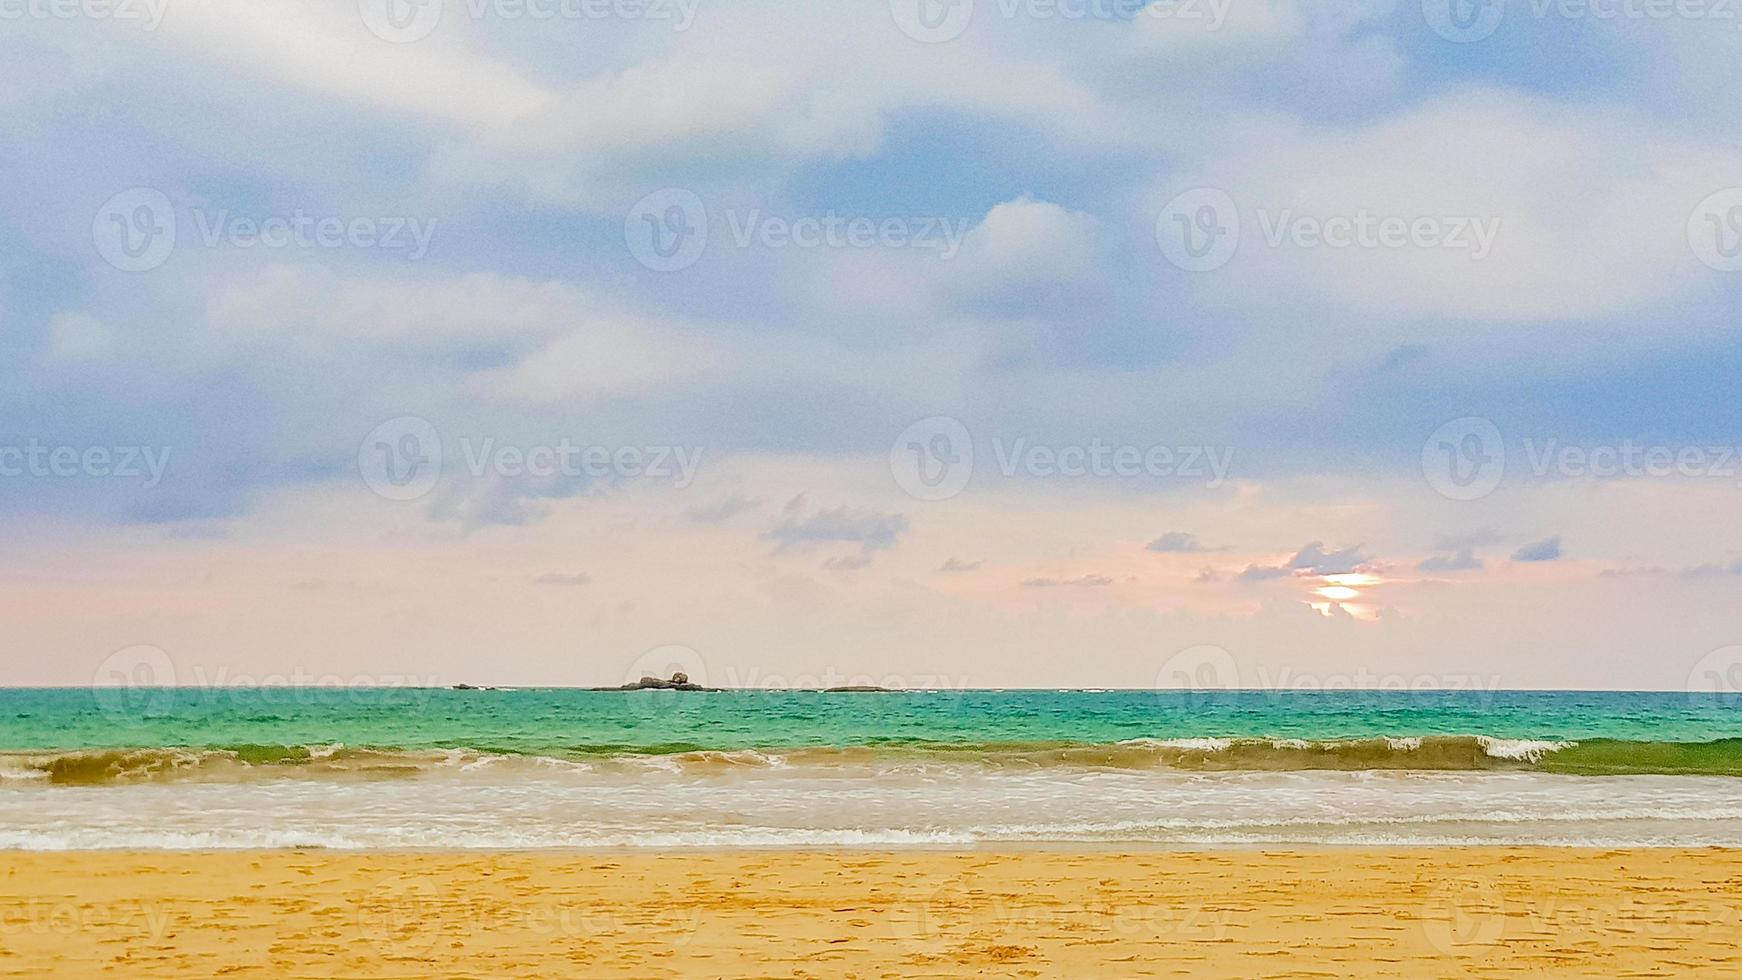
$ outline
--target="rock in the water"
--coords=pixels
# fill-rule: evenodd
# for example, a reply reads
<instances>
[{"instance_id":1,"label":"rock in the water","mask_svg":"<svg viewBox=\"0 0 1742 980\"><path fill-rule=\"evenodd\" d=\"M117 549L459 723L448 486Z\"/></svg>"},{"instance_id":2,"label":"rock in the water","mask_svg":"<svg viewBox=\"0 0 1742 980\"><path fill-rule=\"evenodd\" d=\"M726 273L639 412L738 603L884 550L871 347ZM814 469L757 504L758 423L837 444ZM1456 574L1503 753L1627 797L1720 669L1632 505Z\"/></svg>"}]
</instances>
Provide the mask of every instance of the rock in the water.
<instances>
[{"instance_id":1,"label":"rock in the water","mask_svg":"<svg viewBox=\"0 0 1742 980\"><path fill-rule=\"evenodd\" d=\"M669 680L663 680L646 674L635 682L622 685L616 688L595 688L592 690L666 690L689 691L710 691L718 689L704 687L690 682L687 674L676 671Z\"/></svg>"}]
</instances>

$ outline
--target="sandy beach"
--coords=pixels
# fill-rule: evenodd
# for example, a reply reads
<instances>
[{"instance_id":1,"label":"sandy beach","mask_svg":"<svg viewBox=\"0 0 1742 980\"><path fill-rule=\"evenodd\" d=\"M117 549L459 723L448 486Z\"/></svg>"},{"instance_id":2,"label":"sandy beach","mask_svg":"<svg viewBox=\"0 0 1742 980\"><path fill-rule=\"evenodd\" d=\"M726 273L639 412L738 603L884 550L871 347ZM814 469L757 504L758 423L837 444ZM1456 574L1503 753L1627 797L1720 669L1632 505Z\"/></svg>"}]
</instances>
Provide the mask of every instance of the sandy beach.
<instances>
[{"instance_id":1,"label":"sandy beach","mask_svg":"<svg viewBox=\"0 0 1742 980\"><path fill-rule=\"evenodd\" d=\"M1426 849L1167 852L868 852L720 851L689 853L12 852L0 859L0 976L257 977L581 976L596 977L1225 976L1502 977L1532 974L1603 977L1734 975L1742 969L1742 852L1726 850Z\"/></svg>"}]
</instances>

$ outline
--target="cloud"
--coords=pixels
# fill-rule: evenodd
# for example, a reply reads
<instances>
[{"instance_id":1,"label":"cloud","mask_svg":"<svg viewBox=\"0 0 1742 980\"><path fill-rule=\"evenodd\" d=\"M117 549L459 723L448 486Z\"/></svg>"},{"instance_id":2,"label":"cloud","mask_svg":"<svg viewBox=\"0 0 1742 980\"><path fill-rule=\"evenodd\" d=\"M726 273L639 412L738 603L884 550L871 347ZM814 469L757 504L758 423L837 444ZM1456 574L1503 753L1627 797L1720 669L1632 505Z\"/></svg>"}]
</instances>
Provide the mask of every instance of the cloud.
<instances>
[{"instance_id":1,"label":"cloud","mask_svg":"<svg viewBox=\"0 0 1742 980\"><path fill-rule=\"evenodd\" d=\"M554 475L547 477L522 476L513 478L494 475L478 478L462 473L442 481L431 495L426 514L434 522L456 524L467 531L492 526L520 526L536 522L550 516L551 501L572 498L588 490L599 481L583 476Z\"/></svg>"},{"instance_id":2,"label":"cloud","mask_svg":"<svg viewBox=\"0 0 1742 980\"><path fill-rule=\"evenodd\" d=\"M944 267L956 295L973 310L1031 316L1041 304L1053 306L1075 295L1078 303L1094 277L1100 231L1095 218L1026 196L992 206L981 222L964 237L960 255Z\"/></svg>"},{"instance_id":3,"label":"cloud","mask_svg":"<svg viewBox=\"0 0 1742 980\"><path fill-rule=\"evenodd\" d=\"M709 158L724 170L771 152L792 163L833 148L863 152L875 146L881 134L881 118L846 99L822 113L819 98L805 101L808 68L789 59L744 52L703 50L700 41L689 50L649 59L621 70L581 81L571 89L531 104L531 111L500 117L503 122L475 138L451 142L432 164L438 179L452 182L505 184L541 202L598 208L630 192L637 179L675 160Z\"/></svg>"},{"instance_id":4,"label":"cloud","mask_svg":"<svg viewBox=\"0 0 1742 980\"><path fill-rule=\"evenodd\" d=\"M1336 551L1326 551L1323 541L1313 541L1302 547L1284 565L1274 566L1248 565L1239 575L1240 581L1255 582L1295 575L1330 575L1352 573L1373 560L1359 545Z\"/></svg>"},{"instance_id":5,"label":"cloud","mask_svg":"<svg viewBox=\"0 0 1742 980\"><path fill-rule=\"evenodd\" d=\"M1681 577L1691 579L1737 576L1742 576L1742 560L1728 565L1721 565L1713 563L1707 563L1685 569L1679 573Z\"/></svg>"},{"instance_id":6,"label":"cloud","mask_svg":"<svg viewBox=\"0 0 1742 980\"><path fill-rule=\"evenodd\" d=\"M1471 548L1464 548L1451 556L1435 556L1424 560L1417 565L1418 570L1425 572L1444 572L1478 570L1484 567L1483 560L1474 556Z\"/></svg>"},{"instance_id":7,"label":"cloud","mask_svg":"<svg viewBox=\"0 0 1742 980\"><path fill-rule=\"evenodd\" d=\"M1514 562L1540 562L1553 561L1562 557L1562 537L1557 535L1524 546L1515 551L1511 557Z\"/></svg>"},{"instance_id":8,"label":"cloud","mask_svg":"<svg viewBox=\"0 0 1742 980\"><path fill-rule=\"evenodd\" d=\"M1146 547L1148 551L1160 553L1198 553L1220 549L1206 548L1195 534L1184 532L1173 531L1165 533L1151 541Z\"/></svg>"},{"instance_id":9,"label":"cloud","mask_svg":"<svg viewBox=\"0 0 1742 980\"><path fill-rule=\"evenodd\" d=\"M1706 563L1677 569L1656 565L1629 565L1619 568L1605 569L1598 573L1601 578L1656 578L1670 576L1685 580L1705 580L1734 577L1742 577L1742 560L1730 564Z\"/></svg>"},{"instance_id":10,"label":"cloud","mask_svg":"<svg viewBox=\"0 0 1742 980\"><path fill-rule=\"evenodd\" d=\"M269 0L240 4L217 0L176 0L161 28L160 35L236 70L257 74L341 101L448 122L485 127L532 111L549 102L553 95L505 64L474 53L441 32L414 44L390 44L370 35L356 5Z\"/></svg>"},{"instance_id":11,"label":"cloud","mask_svg":"<svg viewBox=\"0 0 1742 980\"><path fill-rule=\"evenodd\" d=\"M535 579L535 584L554 586L582 586L590 584L594 580L588 573L547 573Z\"/></svg>"},{"instance_id":12,"label":"cloud","mask_svg":"<svg viewBox=\"0 0 1742 980\"><path fill-rule=\"evenodd\" d=\"M1360 545L1337 551L1326 552L1322 541L1315 541L1308 544L1295 554L1288 564L1288 568L1317 575L1345 574L1356 571L1359 567L1372 561L1371 557L1365 554Z\"/></svg>"},{"instance_id":13,"label":"cloud","mask_svg":"<svg viewBox=\"0 0 1742 980\"><path fill-rule=\"evenodd\" d=\"M939 567L939 571L950 573L965 573L977 570L984 564L983 560L966 561L952 556Z\"/></svg>"},{"instance_id":14,"label":"cloud","mask_svg":"<svg viewBox=\"0 0 1742 980\"><path fill-rule=\"evenodd\" d=\"M1023 580L1020 584L1025 588L1091 587L1104 587L1112 584L1114 580L1110 577L1098 574L1086 574L1076 578L1064 579L1040 577Z\"/></svg>"},{"instance_id":15,"label":"cloud","mask_svg":"<svg viewBox=\"0 0 1742 980\"><path fill-rule=\"evenodd\" d=\"M224 270L222 281L210 287L211 297L203 312L207 326L219 336L244 338L312 333L349 344L366 343L396 351L436 349L489 342L523 350L586 325L606 303L603 297L570 284L482 272L447 274L391 270L350 270L309 263L271 261L256 267Z\"/></svg>"},{"instance_id":16,"label":"cloud","mask_svg":"<svg viewBox=\"0 0 1742 980\"><path fill-rule=\"evenodd\" d=\"M85 314L63 313L55 316L50 325L50 345L46 356L58 361L78 361L110 355L121 345L115 331L96 319Z\"/></svg>"},{"instance_id":17,"label":"cloud","mask_svg":"<svg viewBox=\"0 0 1742 980\"><path fill-rule=\"evenodd\" d=\"M843 505L829 510L807 512L805 498L801 495L788 503L777 523L766 532L765 537L777 542L777 553L817 544L848 543L859 545L862 557L892 547L909 528L907 516L897 513L885 513Z\"/></svg>"},{"instance_id":18,"label":"cloud","mask_svg":"<svg viewBox=\"0 0 1742 980\"><path fill-rule=\"evenodd\" d=\"M1140 11L1121 40L1133 63L1128 70L1202 78L1203 99L1213 102L1225 93L1249 92L1253 75L1264 73L1274 84L1269 97L1280 102L1304 102L1328 107L1361 104L1394 91L1408 67L1393 38L1374 28L1376 22L1392 16L1393 5L1385 0L1370 0L1332 5L1277 0L1263 3L1208 4L1205 17L1191 18L1150 16L1165 5L1153 5Z\"/></svg>"},{"instance_id":19,"label":"cloud","mask_svg":"<svg viewBox=\"0 0 1742 980\"><path fill-rule=\"evenodd\" d=\"M753 510L761 506L761 501L748 498L740 494L732 494L718 503L688 508L684 513L689 520L704 524L716 524L725 522L736 516Z\"/></svg>"},{"instance_id":20,"label":"cloud","mask_svg":"<svg viewBox=\"0 0 1742 980\"><path fill-rule=\"evenodd\" d=\"M1238 251L1220 275L1195 281L1221 304L1271 312L1321 304L1345 315L1378 316L1398 337L1420 340L1419 317L1455 318L1462 329L1497 339L1506 323L1605 317L1644 310L1709 289L1712 279L1688 250L1688 215L1705 196L1736 181L1742 153L1696 142L1664 130L1647 116L1496 88L1468 88L1351 126L1304 126L1251 150L1210 157L1167 178L1152 200L1156 210L1183 190L1199 186L1217 187L1232 197L1241 216ZM1293 236L1302 225L1363 217L1436 220L1444 231L1394 247L1367 245L1335 247Z\"/></svg>"},{"instance_id":21,"label":"cloud","mask_svg":"<svg viewBox=\"0 0 1742 980\"><path fill-rule=\"evenodd\" d=\"M1493 545L1505 539L1503 534L1495 527L1488 526L1478 529L1462 533L1436 535L1433 539L1432 549L1442 551L1455 551Z\"/></svg>"},{"instance_id":22,"label":"cloud","mask_svg":"<svg viewBox=\"0 0 1742 980\"><path fill-rule=\"evenodd\" d=\"M741 4L708 10L705 29L667 33L661 40L620 46L587 77L540 89L537 97L517 101L497 126L479 128L451 141L431 166L437 179L506 185L535 200L591 208L680 179L690 185L718 182L748 173L760 176L784 173L814 161L829 163L869 157L883 146L890 119L911 112L956 112L965 117L1031 126L1059 140L1128 142L1133 123L1056 58L1031 58L992 47L953 45L946 59L892 30L887 11L861 5L813 6L802 10ZM795 36L830 36L841 42L825 48L791 43Z\"/></svg>"},{"instance_id":23,"label":"cloud","mask_svg":"<svg viewBox=\"0 0 1742 980\"><path fill-rule=\"evenodd\" d=\"M1663 576L1669 574L1670 570L1660 566L1630 566L1622 568L1604 569L1597 574L1601 578L1631 578L1635 577L1644 578ZM1697 571L1697 569L1689 569L1684 575ZM1701 566L1715 568L1717 566Z\"/></svg>"},{"instance_id":24,"label":"cloud","mask_svg":"<svg viewBox=\"0 0 1742 980\"><path fill-rule=\"evenodd\" d=\"M601 399L620 395L641 393L694 380L712 373L723 373L730 362L728 352L712 347L705 338L683 334L665 325L634 318L608 318L575 323L574 330L514 366L480 375L474 382L479 391L494 397L544 403Z\"/></svg>"}]
</instances>

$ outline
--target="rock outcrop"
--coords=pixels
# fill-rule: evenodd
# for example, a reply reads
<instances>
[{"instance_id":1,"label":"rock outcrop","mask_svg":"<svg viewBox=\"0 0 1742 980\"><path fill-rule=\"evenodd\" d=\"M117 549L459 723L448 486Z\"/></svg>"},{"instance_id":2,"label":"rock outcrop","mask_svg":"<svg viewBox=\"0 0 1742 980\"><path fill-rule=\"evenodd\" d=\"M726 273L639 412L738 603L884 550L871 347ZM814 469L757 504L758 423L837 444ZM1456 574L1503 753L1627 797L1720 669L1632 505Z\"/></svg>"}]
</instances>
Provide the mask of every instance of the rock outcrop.
<instances>
[{"instance_id":1,"label":"rock outcrop","mask_svg":"<svg viewBox=\"0 0 1742 980\"><path fill-rule=\"evenodd\" d=\"M721 690L691 683L687 674L683 672L675 672L669 680L664 680L651 676L644 676L637 681L614 688L595 688L592 690L665 690L688 691L710 691Z\"/></svg>"}]
</instances>

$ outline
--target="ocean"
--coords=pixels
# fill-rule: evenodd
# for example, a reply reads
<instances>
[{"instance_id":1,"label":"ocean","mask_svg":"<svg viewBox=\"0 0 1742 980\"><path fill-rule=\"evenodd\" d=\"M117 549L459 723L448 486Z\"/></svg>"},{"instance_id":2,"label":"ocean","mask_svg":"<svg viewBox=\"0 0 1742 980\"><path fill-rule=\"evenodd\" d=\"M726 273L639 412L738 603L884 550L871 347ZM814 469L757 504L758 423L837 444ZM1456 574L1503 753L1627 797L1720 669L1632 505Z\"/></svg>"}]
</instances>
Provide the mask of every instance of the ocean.
<instances>
[{"instance_id":1,"label":"ocean","mask_svg":"<svg viewBox=\"0 0 1742 980\"><path fill-rule=\"evenodd\" d=\"M1167 847L1544 843L1601 846L1742 845L1742 697L1707 693L1432 691L973 691L830 693L761 690L710 692L280 687L276 688L0 689L0 848L497 848L875 846L1098 844Z\"/></svg>"}]
</instances>

